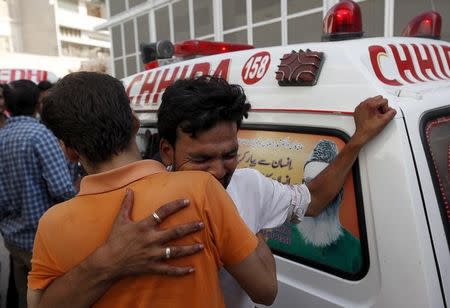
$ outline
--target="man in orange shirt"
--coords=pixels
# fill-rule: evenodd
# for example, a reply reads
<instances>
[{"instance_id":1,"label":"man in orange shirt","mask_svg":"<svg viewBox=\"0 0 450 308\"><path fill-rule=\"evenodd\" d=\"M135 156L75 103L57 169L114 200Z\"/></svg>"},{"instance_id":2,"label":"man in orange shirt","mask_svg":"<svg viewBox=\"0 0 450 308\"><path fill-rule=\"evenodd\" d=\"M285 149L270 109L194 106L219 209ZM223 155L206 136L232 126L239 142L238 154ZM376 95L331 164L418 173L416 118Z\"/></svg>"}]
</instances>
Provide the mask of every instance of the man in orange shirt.
<instances>
[{"instance_id":1,"label":"man in orange shirt","mask_svg":"<svg viewBox=\"0 0 450 308\"><path fill-rule=\"evenodd\" d=\"M164 251L169 265L196 268L193 274L175 278L170 276L146 275L127 277L114 282L94 306L101 307L120 307L124 306L143 307L223 307L223 299L218 280L218 270L222 265L233 275L255 302L268 305L273 302L277 289L273 258L264 241L259 241L246 226L239 216L234 205L218 181L208 174L198 171L167 173L162 165L154 161L140 161L140 156L134 139L138 125L133 116L125 90L119 80L104 74L82 72L69 75L62 79L45 99L42 120L65 145L70 156L77 156L89 175L82 180L79 194L75 198L51 208L40 220L33 251L32 270L29 276L29 306L39 305L42 293L55 279L70 271L106 241L127 187L135 191L132 219L146 223L145 217L150 215L157 221L161 221L156 207L175 198L189 199L191 204L176 216L170 217L161 223L161 227L166 228L188 221L199 220L205 224L204 230L175 241L174 245L202 243L204 250L198 254L177 260L170 260L171 252L176 250L177 246L166 247Z\"/></svg>"}]
</instances>

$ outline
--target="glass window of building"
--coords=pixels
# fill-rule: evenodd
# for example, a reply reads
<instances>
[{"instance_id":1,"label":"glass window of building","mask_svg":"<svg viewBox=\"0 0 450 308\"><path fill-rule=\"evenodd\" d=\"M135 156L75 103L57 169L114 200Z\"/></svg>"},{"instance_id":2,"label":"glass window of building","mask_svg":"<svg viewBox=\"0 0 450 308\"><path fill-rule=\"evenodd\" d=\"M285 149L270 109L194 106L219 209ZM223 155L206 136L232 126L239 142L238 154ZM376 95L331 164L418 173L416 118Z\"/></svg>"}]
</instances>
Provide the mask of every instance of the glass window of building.
<instances>
[{"instance_id":1,"label":"glass window of building","mask_svg":"<svg viewBox=\"0 0 450 308\"><path fill-rule=\"evenodd\" d=\"M321 40L322 30L322 12L290 19L287 21L288 35L288 44L292 44L306 42L317 42Z\"/></svg>"},{"instance_id":2,"label":"glass window of building","mask_svg":"<svg viewBox=\"0 0 450 308\"><path fill-rule=\"evenodd\" d=\"M137 30L138 44L144 43L149 43L150 41L150 31L149 20L149 16L150 15L146 14L136 18Z\"/></svg>"},{"instance_id":3,"label":"glass window of building","mask_svg":"<svg viewBox=\"0 0 450 308\"><path fill-rule=\"evenodd\" d=\"M200 37L208 35L214 33L213 18L213 5L212 0L193 0L194 17L194 21L195 37Z\"/></svg>"},{"instance_id":4,"label":"glass window of building","mask_svg":"<svg viewBox=\"0 0 450 308\"><path fill-rule=\"evenodd\" d=\"M445 41L450 41L450 1L446 0L434 0L435 10L441 14L442 18L442 22L441 39Z\"/></svg>"},{"instance_id":5,"label":"glass window of building","mask_svg":"<svg viewBox=\"0 0 450 308\"><path fill-rule=\"evenodd\" d=\"M94 3L86 3L86 5L87 15L90 16L100 18L106 18L106 16L103 16L104 12L102 9L102 6L93 4Z\"/></svg>"},{"instance_id":6,"label":"glass window of building","mask_svg":"<svg viewBox=\"0 0 450 308\"><path fill-rule=\"evenodd\" d=\"M58 3L58 8L70 11L77 13L79 12L79 9L78 0L59 0Z\"/></svg>"},{"instance_id":7,"label":"glass window of building","mask_svg":"<svg viewBox=\"0 0 450 308\"><path fill-rule=\"evenodd\" d=\"M434 10L440 13L442 17L442 26L441 39L449 41L450 39L450 1L446 0L435 0L431 1L427 0L412 0L408 1L396 1L394 11L394 36L400 36L402 32L409 22L416 16L427 11Z\"/></svg>"},{"instance_id":8,"label":"glass window of building","mask_svg":"<svg viewBox=\"0 0 450 308\"><path fill-rule=\"evenodd\" d=\"M430 0L412 0L408 1L396 1L394 11L395 16L394 17L394 36L400 36L402 32L407 25L409 21L419 14L426 11L431 9Z\"/></svg>"},{"instance_id":9,"label":"glass window of building","mask_svg":"<svg viewBox=\"0 0 450 308\"><path fill-rule=\"evenodd\" d=\"M121 27L122 26L118 25L111 28L112 38L112 42L113 56L117 58L123 55L122 50L122 38Z\"/></svg>"},{"instance_id":10,"label":"glass window of building","mask_svg":"<svg viewBox=\"0 0 450 308\"><path fill-rule=\"evenodd\" d=\"M256 48L261 47L276 46L281 45L281 21L253 28L253 44Z\"/></svg>"},{"instance_id":11,"label":"glass window of building","mask_svg":"<svg viewBox=\"0 0 450 308\"><path fill-rule=\"evenodd\" d=\"M119 79L124 78L125 76L123 64L123 60L121 59L119 59L114 61L114 67L115 77Z\"/></svg>"},{"instance_id":12,"label":"glass window of building","mask_svg":"<svg viewBox=\"0 0 450 308\"><path fill-rule=\"evenodd\" d=\"M256 23L280 17L281 15L281 11L280 0L254 0L252 1L253 23Z\"/></svg>"},{"instance_id":13,"label":"glass window of building","mask_svg":"<svg viewBox=\"0 0 450 308\"><path fill-rule=\"evenodd\" d=\"M246 0L227 0L226 2L222 0L223 22L223 26L224 30L227 30L243 26L247 24L246 19L247 21L246 10Z\"/></svg>"},{"instance_id":14,"label":"glass window of building","mask_svg":"<svg viewBox=\"0 0 450 308\"><path fill-rule=\"evenodd\" d=\"M129 76L137 73L137 65L136 56L134 55L126 58L127 76Z\"/></svg>"},{"instance_id":15,"label":"glass window of building","mask_svg":"<svg viewBox=\"0 0 450 308\"><path fill-rule=\"evenodd\" d=\"M323 1L321 0L300 0L302 1L296 0L287 0L287 4L288 14L289 15L301 12L302 11L308 10L321 7L323 6Z\"/></svg>"},{"instance_id":16,"label":"glass window of building","mask_svg":"<svg viewBox=\"0 0 450 308\"><path fill-rule=\"evenodd\" d=\"M133 7L141 4L147 2L147 0L128 0L129 9L130 8L132 8Z\"/></svg>"},{"instance_id":17,"label":"glass window of building","mask_svg":"<svg viewBox=\"0 0 450 308\"><path fill-rule=\"evenodd\" d=\"M224 40L225 42L238 43L247 44L247 30L240 30L242 31L233 32L228 34L224 34Z\"/></svg>"},{"instance_id":18,"label":"glass window of building","mask_svg":"<svg viewBox=\"0 0 450 308\"><path fill-rule=\"evenodd\" d=\"M125 51L126 55L137 52L136 51L135 38L134 24L133 20L130 20L124 23L124 31Z\"/></svg>"},{"instance_id":19,"label":"glass window of building","mask_svg":"<svg viewBox=\"0 0 450 308\"><path fill-rule=\"evenodd\" d=\"M126 11L126 5L125 0L112 0L114 1L109 1L109 6L110 16L113 16L121 13L125 11Z\"/></svg>"},{"instance_id":20,"label":"glass window of building","mask_svg":"<svg viewBox=\"0 0 450 308\"><path fill-rule=\"evenodd\" d=\"M156 10L155 11L155 18L156 36L157 40L171 40L170 33L169 11L169 10L167 6L160 9Z\"/></svg>"},{"instance_id":21,"label":"glass window of building","mask_svg":"<svg viewBox=\"0 0 450 308\"><path fill-rule=\"evenodd\" d=\"M174 38L175 42L179 42L190 38L190 30L189 17L188 0L183 0L173 4L173 10L174 32Z\"/></svg>"},{"instance_id":22,"label":"glass window of building","mask_svg":"<svg viewBox=\"0 0 450 308\"><path fill-rule=\"evenodd\" d=\"M362 18L363 24L364 37L384 37L384 0L372 0L370 1L365 1L358 3L361 9ZM395 5L396 6L399 1L397 1Z\"/></svg>"}]
</instances>

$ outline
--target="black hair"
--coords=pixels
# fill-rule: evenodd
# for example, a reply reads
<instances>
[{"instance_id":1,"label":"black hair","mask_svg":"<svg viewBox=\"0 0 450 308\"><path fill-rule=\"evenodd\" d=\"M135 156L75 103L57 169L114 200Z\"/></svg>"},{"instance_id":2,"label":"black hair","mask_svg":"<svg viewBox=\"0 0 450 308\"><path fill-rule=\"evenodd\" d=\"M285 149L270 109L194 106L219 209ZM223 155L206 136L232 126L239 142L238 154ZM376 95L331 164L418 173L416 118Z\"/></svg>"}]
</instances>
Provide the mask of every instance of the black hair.
<instances>
[{"instance_id":1,"label":"black hair","mask_svg":"<svg viewBox=\"0 0 450 308\"><path fill-rule=\"evenodd\" d=\"M81 155L87 158L90 163L94 164L106 161L114 155L118 154L129 146L132 137L133 125L133 117L128 98L123 85L119 80L106 74L91 72L78 72L67 75L52 88L43 100L43 110L41 116L42 120L57 137L64 142L66 146L75 150Z\"/></svg>"},{"instance_id":2,"label":"black hair","mask_svg":"<svg viewBox=\"0 0 450 308\"><path fill-rule=\"evenodd\" d=\"M48 90L53 87L53 85L50 81L46 80L42 80L44 81L40 81L37 86L38 86L40 92L42 92Z\"/></svg>"},{"instance_id":3,"label":"black hair","mask_svg":"<svg viewBox=\"0 0 450 308\"><path fill-rule=\"evenodd\" d=\"M239 128L244 117L247 118L251 105L247 102L245 93L240 85L229 84L225 79L209 76L202 76L190 79L182 80L178 80L166 89L162 97L162 102L158 112L158 122L157 124L160 137L166 139L170 144L174 145L176 140L176 132L178 127L184 132L195 138L197 133L206 131L210 129L220 122L225 121L231 121L235 122Z\"/></svg>"},{"instance_id":4,"label":"black hair","mask_svg":"<svg viewBox=\"0 0 450 308\"><path fill-rule=\"evenodd\" d=\"M5 101L5 105L6 109L10 112L12 116L31 116L35 113L39 95L38 89L35 83L29 80L19 80L13 81L8 84L3 85L3 94Z\"/></svg>"}]
</instances>

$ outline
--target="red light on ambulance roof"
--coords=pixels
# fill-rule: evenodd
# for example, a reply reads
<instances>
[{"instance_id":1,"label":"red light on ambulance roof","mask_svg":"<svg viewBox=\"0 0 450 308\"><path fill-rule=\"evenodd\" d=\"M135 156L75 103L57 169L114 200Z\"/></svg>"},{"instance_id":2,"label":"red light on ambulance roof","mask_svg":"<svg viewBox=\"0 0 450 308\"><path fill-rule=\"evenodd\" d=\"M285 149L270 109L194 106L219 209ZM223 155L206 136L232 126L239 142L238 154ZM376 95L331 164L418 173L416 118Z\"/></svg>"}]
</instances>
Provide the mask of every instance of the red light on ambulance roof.
<instances>
[{"instance_id":1,"label":"red light on ambulance roof","mask_svg":"<svg viewBox=\"0 0 450 308\"><path fill-rule=\"evenodd\" d=\"M405 28L402 33L402 36L415 37L422 37L429 38L440 39L441 28L442 20L440 14L434 11L428 11L417 16L412 19Z\"/></svg>"},{"instance_id":2,"label":"red light on ambulance roof","mask_svg":"<svg viewBox=\"0 0 450 308\"><path fill-rule=\"evenodd\" d=\"M245 44L240 44L221 42L208 41L198 40L188 40L180 43L175 43L175 50L174 54L179 57L187 57L201 55L199 56L204 56L217 54L236 51L245 50L254 48L254 46Z\"/></svg>"},{"instance_id":3,"label":"red light on ambulance roof","mask_svg":"<svg viewBox=\"0 0 450 308\"><path fill-rule=\"evenodd\" d=\"M332 41L350 39L362 37L363 34L362 27L361 11L358 4L350 0L342 0L331 8L328 12L323 21L323 34L322 39L325 40Z\"/></svg>"}]
</instances>

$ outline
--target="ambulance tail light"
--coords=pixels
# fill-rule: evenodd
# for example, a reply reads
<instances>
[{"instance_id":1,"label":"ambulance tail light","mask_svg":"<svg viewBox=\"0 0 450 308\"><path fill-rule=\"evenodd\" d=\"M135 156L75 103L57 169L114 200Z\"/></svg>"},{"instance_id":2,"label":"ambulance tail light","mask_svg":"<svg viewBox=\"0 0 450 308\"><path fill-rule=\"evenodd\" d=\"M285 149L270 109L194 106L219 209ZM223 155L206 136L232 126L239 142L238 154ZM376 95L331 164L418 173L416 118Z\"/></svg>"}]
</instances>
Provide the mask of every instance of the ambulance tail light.
<instances>
[{"instance_id":1,"label":"ambulance tail light","mask_svg":"<svg viewBox=\"0 0 450 308\"><path fill-rule=\"evenodd\" d=\"M175 56L185 58L197 56L205 56L224 53L243 50L252 49L254 48L254 46L245 44L240 44L220 42L197 40L188 40L175 44L174 52Z\"/></svg>"},{"instance_id":2,"label":"ambulance tail light","mask_svg":"<svg viewBox=\"0 0 450 308\"><path fill-rule=\"evenodd\" d=\"M429 11L421 14L413 18L408 24L402 32L402 36L413 37L422 37L427 38L440 39L441 29L442 20L440 14L434 11Z\"/></svg>"},{"instance_id":3,"label":"ambulance tail light","mask_svg":"<svg viewBox=\"0 0 450 308\"><path fill-rule=\"evenodd\" d=\"M322 40L327 41L334 41L358 38L363 37L361 11L359 5L353 1L349 0L342 0L331 8L328 12L323 21L323 31Z\"/></svg>"}]
</instances>

